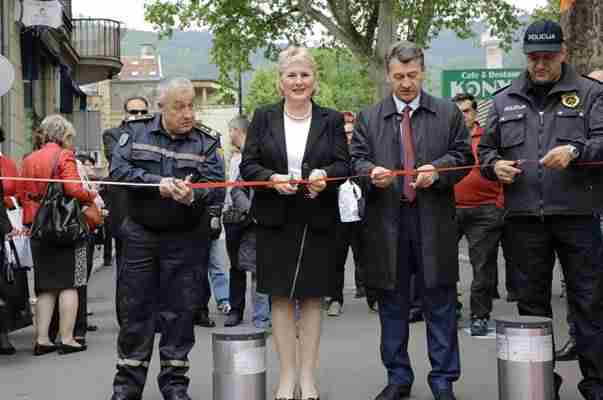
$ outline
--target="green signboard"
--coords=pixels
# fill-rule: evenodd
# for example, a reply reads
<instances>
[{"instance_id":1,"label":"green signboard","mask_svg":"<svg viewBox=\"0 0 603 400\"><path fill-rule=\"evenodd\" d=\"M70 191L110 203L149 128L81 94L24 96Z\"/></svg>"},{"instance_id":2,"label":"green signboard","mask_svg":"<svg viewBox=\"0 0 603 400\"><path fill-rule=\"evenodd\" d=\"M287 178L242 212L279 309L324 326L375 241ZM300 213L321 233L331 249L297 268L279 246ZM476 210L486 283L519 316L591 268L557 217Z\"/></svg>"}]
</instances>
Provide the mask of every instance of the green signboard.
<instances>
[{"instance_id":1,"label":"green signboard","mask_svg":"<svg viewBox=\"0 0 603 400\"><path fill-rule=\"evenodd\" d=\"M472 95L479 99L488 99L499 89L508 85L521 74L522 69L469 69L467 70L444 70L442 73L442 94L444 98L450 98L459 93L467 93Z\"/></svg>"}]
</instances>

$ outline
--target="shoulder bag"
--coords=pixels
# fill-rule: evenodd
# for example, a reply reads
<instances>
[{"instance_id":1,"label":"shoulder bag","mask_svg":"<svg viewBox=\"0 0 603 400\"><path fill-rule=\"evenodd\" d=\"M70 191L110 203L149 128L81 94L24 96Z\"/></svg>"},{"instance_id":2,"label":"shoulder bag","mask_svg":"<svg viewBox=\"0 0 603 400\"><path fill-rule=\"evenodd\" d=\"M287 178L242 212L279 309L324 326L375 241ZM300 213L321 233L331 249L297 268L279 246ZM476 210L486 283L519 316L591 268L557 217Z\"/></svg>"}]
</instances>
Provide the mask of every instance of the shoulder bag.
<instances>
[{"instance_id":1,"label":"shoulder bag","mask_svg":"<svg viewBox=\"0 0 603 400\"><path fill-rule=\"evenodd\" d=\"M89 232L88 228L85 221L79 201L75 198L64 195L64 187L62 182L49 182L47 186L46 192L42 200L38 211L33 221L31 231L31 238L60 247L66 247L74 245L77 242L85 239ZM57 154L52 171L51 178L55 177L61 150Z\"/></svg>"}]
</instances>

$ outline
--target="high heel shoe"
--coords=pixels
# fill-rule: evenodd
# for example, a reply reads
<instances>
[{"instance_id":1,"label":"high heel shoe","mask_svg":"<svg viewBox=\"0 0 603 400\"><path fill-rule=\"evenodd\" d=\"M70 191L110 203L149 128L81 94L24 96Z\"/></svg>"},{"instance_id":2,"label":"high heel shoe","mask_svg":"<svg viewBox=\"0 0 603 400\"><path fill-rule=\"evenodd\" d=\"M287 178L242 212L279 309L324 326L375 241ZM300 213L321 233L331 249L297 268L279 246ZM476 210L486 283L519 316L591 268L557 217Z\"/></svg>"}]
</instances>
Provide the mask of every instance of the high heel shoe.
<instances>
[{"instance_id":1,"label":"high heel shoe","mask_svg":"<svg viewBox=\"0 0 603 400\"><path fill-rule=\"evenodd\" d=\"M83 351L87 350L87 345L75 346L63 344L60 344L58 351L59 355L64 355Z\"/></svg>"},{"instance_id":2,"label":"high heel shoe","mask_svg":"<svg viewBox=\"0 0 603 400\"><path fill-rule=\"evenodd\" d=\"M36 343L34 347L34 351L33 352L34 356L39 356L51 353L57 350L57 346L53 344L49 345L47 345Z\"/></svg>"},{"instance_id":3,"label":"high heel shoe","mask_svg":"<svg viewBox=\"0 0 603 400\"><path fill-rule=\"evenodd\" d=\"M16 350L14 346L10 345L6 347L0 347L0 355L14 355L16 352Z\"/></svg>"}]
</instances>

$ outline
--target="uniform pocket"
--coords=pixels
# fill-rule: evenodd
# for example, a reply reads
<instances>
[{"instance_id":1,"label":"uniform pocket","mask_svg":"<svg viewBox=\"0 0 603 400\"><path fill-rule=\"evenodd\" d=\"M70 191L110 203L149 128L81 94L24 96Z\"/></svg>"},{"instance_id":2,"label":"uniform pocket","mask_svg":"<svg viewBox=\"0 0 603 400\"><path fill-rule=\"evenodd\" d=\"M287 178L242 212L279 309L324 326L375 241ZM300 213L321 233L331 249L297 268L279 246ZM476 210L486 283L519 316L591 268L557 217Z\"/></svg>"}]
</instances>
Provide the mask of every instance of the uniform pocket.
<instances>
[{"instance_id":1,"label":"uniform pocket","mask_svg":"<svg viewBox=\"0 0 603 400\"><path fill-rule=\"evenodd\" d=\"M155 175L160 175L162 158L161 154L151 151L145 150L133 149L130 156L131 160L136 167L142 168Z\"/></svg>"},{"instance_id":2,"label":"uniform pocket","mask_svg":"<svg viewBox=\"0 0 603 400\"><path fill-rule=\"evenodd\" d=\"M176 165L177 172L176 177L183 179L190 175L192 182L196 182L200 180L202 176L202 167L200 163L196 161L190 160L177 160Z\"/></svg>"},{"instance_id":3,"label":"uniform pocket","mask_svg":"<svg viewBox=\"0 0 603 400\"><path fill-rule=\"evenodd\" d=\"M569 144L573 143L580 145L584 145L587 138L586 131L587 131L583 111L567 109L556 111L555 118L555 130L559 133L557 139L558 142Z\"/></svg>"},{"instance_id":4,"label":"uniform pocket","mask_svg":"<svg viewBox=\"0 0 603 400\"><path fill-rule=\"evenodd\" d=\"M505 114L500 117L499 121L501 128L501 147L504 149L509 149L520 145L525 142L526 130L526 117L525 113L514 113L512 114Z\"/></svg>"}]
</instances>

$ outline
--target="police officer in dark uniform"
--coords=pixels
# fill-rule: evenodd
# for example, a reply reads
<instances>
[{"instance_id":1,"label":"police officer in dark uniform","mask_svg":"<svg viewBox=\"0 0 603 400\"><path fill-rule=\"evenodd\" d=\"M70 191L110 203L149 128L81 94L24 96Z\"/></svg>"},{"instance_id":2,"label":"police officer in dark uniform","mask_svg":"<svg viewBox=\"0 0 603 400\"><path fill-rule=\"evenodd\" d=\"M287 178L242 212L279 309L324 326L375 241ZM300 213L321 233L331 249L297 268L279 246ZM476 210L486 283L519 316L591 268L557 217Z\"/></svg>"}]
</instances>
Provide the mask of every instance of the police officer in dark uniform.
<instances>
[{"instance_id":1,"label":"police officer in dark uniform","mask_svg":"<svg viewBox=\"0 0 603 400\"><path fill-rule=\"evenodd\" d=\"M521 315L552 317L551 298L552 274L556 253L560 260L566 281L569 307L572 311L575 324L578 356L583 379L578 388L586 400L601 400L603 395L603 320L597 317L593 308L595 285L602 268L601 249L602 241L598 218L595 213L594 174L599 174L600 170L575 164L595 160L603 144L603 86L595 81L579 76L573 68L565 62L567 51L560 26L553 21L539 21L529 25L524 38L524 50L528 59L527 71L494 96L494 104L488 118L487 131L479 146L479 156L483 174L490 179L504 183L506 220L513 237L512 249L522 278L517 309ZM557 391L561 383L561 377L556 375L555 383ZM522 165L516 160L529 160Z\"/></svg>"},{"instance_id":2,"label":"police officer in dark uniform","mask_svg":"<svg viewBox=\"0 0 603 400\"><path fill-rule=\"evenodd\" d=\"M207 258L208 237L201 221L207 205L213 204L220 191L212 189L191 189L188 182L222 181L216 139L195 127L193 106L194 88L188 79L175 78L159 83L159 105L161 113L147 118L128 122L113 154L110 176L116 181L157 185L150 187L127 187L128 216L120 228L124 245L119 297L122 324L119 331L117 373L115 377L113 400L130 400L141 399L153 348L157 312L161 339L159 345L161 368L158 379L160 389L165 400L190 400L187 391L189 383L186 373L189 368L188 355L194 343L193 310L196 299L196 272Z\"/></svg>"}]
</instances>

